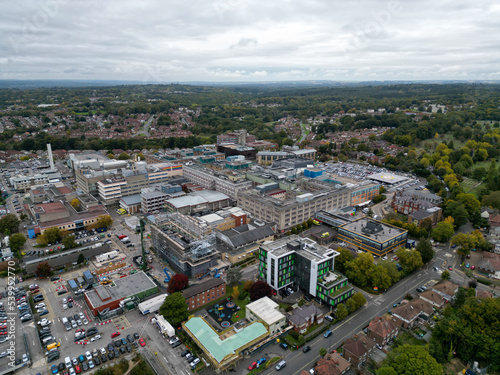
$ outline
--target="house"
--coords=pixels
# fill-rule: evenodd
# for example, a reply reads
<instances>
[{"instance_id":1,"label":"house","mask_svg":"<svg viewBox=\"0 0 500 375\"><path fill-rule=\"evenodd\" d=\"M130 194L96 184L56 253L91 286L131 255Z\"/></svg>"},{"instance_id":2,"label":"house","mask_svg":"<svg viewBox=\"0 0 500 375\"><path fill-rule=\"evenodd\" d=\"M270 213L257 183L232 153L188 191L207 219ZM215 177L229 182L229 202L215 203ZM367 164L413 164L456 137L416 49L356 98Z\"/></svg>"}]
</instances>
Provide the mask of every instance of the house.
<instances>
[{"instance_id":1,"label":"house","mask_svg":"<svg viewBox=\"0 0 500 375\"><path fill-rule=\"evenodd\" d=\"M246 305L246 318L251 322L255 321L259 321L265 325L268 329L271 334L273 334L279 331L286 326L286 317L279 310L279 305L268 297L266 296Z\"/></svg>"},{"instance_id":2,"label":"house","mask_svg":"<svg viewBox=\"0 0 500 375\"><path fill-rule=\"evenodd\" d=\"M442 280L436 284L432 287L432 291L434 291L441 295L442 297L448 301L450 301L454 296L458 290L458 285L455 284L450 281L446 280Z\"/></svg>"},{"instance_id":3,"label":"house","mask_svg":"<svg viewBox=\"0 0 500 375\"><path fill-rule=\"evenodd\" d=\"M489 221L490 226L493 227L500 227L500 214L497 213L497 214L490 216Z\"/></svg>"},{"instance_id":4,"label":"house","mask_svg":"<svg viewBox=\"0 0 500 375\"><path fill-rule=\"evenodd\" d=\"M493 298L493 294L491 291L487 290L483 290L479 291L476 288L476 298L478 299Z\"/></svg>"},{"instance_id":5,"label":"house","mask_svg":"<svg viewBox=\"0 0 500 375\"><path fill-rule=\"evenodd\" d=\"M369 339L363 332L359 333L351 338L347 339L342 348L342 354L345 359L349 361L352 365L357 367L361 367L375 347L374 341Z\"/></svg>"},{"instance_id":6,"label":"house","mask_svg":"<svg viewBox=\"0 0 500 375\"><path fill-rule=\"evenodd\" d=\"M194 310L219 298L224 296L226 292L226 285L225 281L220 278L213 278L198 284L194 285L182 291L182 293L187 302L189 311Z\"/></svg>"},{"instance_id":7,"label":"house","mask_svg":"<svg viewBox=\"0 0 500 375\"><path fill-rule=\"evenodd\" d=\"M321 324L323 321L323 312L314 305L306 305L295 309L289 314L287 318L289 323L298 334L304 334L311 325L316 324Z\"/></svg>"},{"instance_id":8,"label":"house","mask_svg":"<svg viewBox=\"0 0 500 375\"><path fill-rule=\"evenodd\" d=\"M442 308L446 302L446 301L443 296L435 291L431 290L427 290L419 294L421 299L430 303L435 307L438 308Z\"/></svg>"},{"instance_id":9,"label":"house","mask_svg":"<svg viewBox=\"0 0 500 375\"><path fill-rule=\"evenodd\" d=\"M397 323L393 320L389 318L385 317L377 317L369 323L367 330L367 334L369 338L373 339L377 344L384 345L389 341L396 337L399 332L399 327Z\"/></svg>"},{"instance_id":10,"label":"house","mask_svg":"<svg viewBox=\"0 0 500 375\"><path fill-rule=\"evenodd\" d=\"M392 310L392 315L396 322L404 328L410 329L414 327L419 319L424 323L426 323L427 319L433 314L434 310L432 304L420 298L418 298L412 301L404 303L397 307Z\"/></svg>"},{"instance_id":11,"label":"house","mask_svg":"<svg viewBox=\"0 0 500 375\"><path fill-rule=\"evenodd\" d=\"M483 252L483 257L478 263L477 268L479 272L495 275L496 279L500 277L500 254L496 253L487 252Z\"/></svg>"},{"instance_id":12,"label":"house","mask_svg":"<svg viewBox=\"0 0 500 375\"><path fill-rule=\"evenodd\" d=\"M427 219L431 220L433 226L437 225L438 222L442 220L442 209L439 207L433 207L423 210L414 211L408 215L408 222L414 224L419 227L423 220Z\"/></svg>"},{"instance_id":13,"label":"house","mask_svg":"<svg viewBox=\"0 0 500 375\"><path fill-rule=\"evenodd\" d=\"M314 375L341 375L347 373L351 367L351 363L341 356L340 353L335 352L335 353L328 354L318 360L317 364L314 368Z\"/></svg>"}]
</instances>

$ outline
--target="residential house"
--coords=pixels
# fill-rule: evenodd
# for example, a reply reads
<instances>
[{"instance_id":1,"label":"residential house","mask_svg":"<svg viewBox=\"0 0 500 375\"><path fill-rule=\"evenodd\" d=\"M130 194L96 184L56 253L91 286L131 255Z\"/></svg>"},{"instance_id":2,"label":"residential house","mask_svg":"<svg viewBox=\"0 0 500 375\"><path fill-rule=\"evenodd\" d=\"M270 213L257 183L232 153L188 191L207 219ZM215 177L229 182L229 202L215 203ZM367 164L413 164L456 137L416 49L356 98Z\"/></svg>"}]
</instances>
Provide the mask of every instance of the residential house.
<instances>
[{"instance_id":1,"label":"residential house","mask_svg":"<svg viewBox=\"0 0 500 375\"><path fill-rule=\"evenodd\" d=\"M433 290L427 290L419 294L421 299L430 303L435 307L438 308L442 308L446 302L446 301L442 295Z\"/></svg>"},{"instance_id":2,"label":"residential house","mask_svg":"<svg viewBox=\"0 0 500 375\"><path fill-rule=\"evenodd\" d=\"M477 267L478 271L492 275L497 278L500 278L500 254L496 253L487 252L483 252L483 257L478 263Z\"/></svg>"},{"instance_id":3,"label":"residential house","mask_svg":"<svg viewBox=\"0 0 500 375\"><path fill-rule=\"evenodd\" d=\"M314 375L341 375L347 373L351 367L351 363L342 357L339 353L335 352L335 353L328 354L318 360L317 364L314 368Z\"/></svg>"},{"instance_id":4,"label":"residential house","mask_svg":"<svg viewBox=\"0 0 500 375\"><path fill-rule=\"evenodd\" d=\"M374 341L370 339L362 332L359 333L351 338L347 339L342 348L342 353L343 357L349 361L353 366L357 367L361 367L375 347Z\"/></svg>"},{"instance_id":5,"label":"residential house","mask_svg":"<svg viewBox=\"0 0 500 375\"><path fill-rule=\"evenodd\" d=\"M318 308L314 305L305 305L295 309L289 314L287 318L289 323L298 334L304 334L311 325L315 324L321 324L323 321L323 312Z\"/></svg>"},{"instance_id":6,"label":"residential house","mask_svg":"<svg viewBox=\"0 0 500 375\"><path fill-rule=\"evenodd\" d=\"M393 339L398 335L399 331L399 327L397 323L392 319L385 317L377 317L369 323L367 330L367 334L369 338L373 339L377 344L384 345L389 341Z\"/></svg>"},{"instance_id":7,"label":"residential house","mask_svg":"<svg viewBox=\"0 0 500 375\"><path fill-rule=\"evenodd\" d=\"M396 322L404 328L410 329L414 327L417 323L419 321L425 324L434 311L432 304L420 298L418 298L412 301L404 303L397 307L392 310L392 315Z\"/></svg>"},{"instance_id":8,"label":"residential house","mask_svg":"<svg viewBox=\"0 0 500 375\"><path fill-rule=\"evenodd\" d=\"M455 284L448 280L442 280L436 284L432 287L432 291L434 291L441 295L445 300L450 301L458 290L458 285Z\"/></svg>"}]
</instances>

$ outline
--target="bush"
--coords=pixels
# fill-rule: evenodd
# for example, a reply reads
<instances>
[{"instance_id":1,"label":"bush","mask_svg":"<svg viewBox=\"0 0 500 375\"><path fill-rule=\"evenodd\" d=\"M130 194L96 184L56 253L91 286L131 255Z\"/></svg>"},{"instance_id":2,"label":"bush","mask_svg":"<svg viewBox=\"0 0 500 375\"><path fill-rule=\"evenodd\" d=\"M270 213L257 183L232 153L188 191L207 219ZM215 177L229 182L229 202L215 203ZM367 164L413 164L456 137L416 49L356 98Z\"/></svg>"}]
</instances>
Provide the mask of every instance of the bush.
<instances>
[{"instance_id":1,"label":"bush","mask_svg":"<svg viewBox=\"0 0 500 375\"><path fill-rule=\"evenodd\" d=\"M305 301L302 299L298 302L298 306L300 307L304 305Z\"/></svg>"},{"instance_id":2,"label":"bush","mask_svg":"<svg viewBox=\"0 0 500 375\"><path fill-rule=\"evenodd\" d=\"M479 278L478 277L477 281L482 284L487 285L491 285L492 283L492 281L490 280Z\"/></svg>"},{"instance_id":3,"label":"bush","mask_svg":"<svg viewBox=\"0 0 500 375\"><path fill-rule=\"evenodd\" d=\"M298 340L298 338L299 334L296 331L292 330L291 330L289 334L296 340Z\"/></svg>"}]
</instances>

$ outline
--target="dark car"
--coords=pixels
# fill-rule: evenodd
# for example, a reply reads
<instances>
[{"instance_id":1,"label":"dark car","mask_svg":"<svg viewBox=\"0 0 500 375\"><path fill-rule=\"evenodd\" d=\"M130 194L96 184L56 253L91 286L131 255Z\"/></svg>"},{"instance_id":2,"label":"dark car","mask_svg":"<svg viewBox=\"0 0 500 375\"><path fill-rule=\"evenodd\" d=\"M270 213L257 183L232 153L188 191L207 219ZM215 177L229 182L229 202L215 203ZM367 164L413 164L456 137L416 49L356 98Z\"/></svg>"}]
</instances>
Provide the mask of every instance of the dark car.
<instances>
[{"instance_id":1,"label":"dark car","mask_svg":"<svg viewBox=\"0 0 500 375\"><path fill-rule=\"evenodd\" d=\"M126 350L124 346L121 346L119 349L121 353L121 354L125 354L126 352Z\"/></svg>"},{"instance_id":2,"label":"dark car","mask_svg":"<svg viewBox=\"0 0 500 375\"><path fill-rule=\"evenodd\" d=\"M127 339L130 343L134 341L134 337L133 339L132 335L128 334L130 335L127 335L126 339L127 337Z\"/></svg>"},{"instance_id":3,"label":"dark car","mask_svg":"<svg viewBox=\"0 0 500 375\"><path fill-rule=\"evenodd\" d=\"M59 363L57 367L59 371L64 371L65 369L65 365L62 361L61 363Z\"/></svg>"},{"instance_id":4,"label":"dark car","mask_svg":"<svg viewBox=\"0 0 500 375\"><path fill-rule=\"evenodd\" d=\"M180 353L181 357L185 357L189 352L190 355L190 351L188 350L184 350L184 351Z\"/></svg>"},{"instance_id":5,"label":"dark car","mask_svg":"<svg viewBox=\"0 0 500 375\"><path fill-rule=\"evenodd\" d=\"M132 344L132 345L134 348L138 348L139 345L138 344L135 340Z\"/></svg>"},{"instance_id":6,"label":"dark car","mask_svg":"<svg viewBox=\"0 0 500 375\"><path fill-rule=\"evenodd\" d=\"M54 276L53 278L52 276L50 280L53 281L57 281L61 278L57 276Z\"/></svg>"},{"instance_id":7,"label":"dark car","mask_svg":"<svg viewBox=\"0 0 500 375\"><path fill-rule=\"evenodd\" d=\"M132 348L130 344L127 344L126 347L127 352L129 352L129 354L132 350Z\"/></svg>"},{"instance_id":8,"label":"dark car","mask_svg":"<svg viewBox=\"0 0 500 375\"><path fill-rule=\"evenodd\" d=\"M108 356L109 360L112 360L114 357L114 353L115 352L112 351L108 352Z\"/></svg>"},{"instance_id":9,"label":"dark car","mask_svg":"<svg viewBox=\"0 0 500 375\"><path fill-rule=\"evenodd\" d=\"M101 362L103 363L107 362L108 359L106 355L101 355Z\"/></svg>"},{"instance_id":10,"label":"dark car","mask_svg":"<svg viewBox=\"0 0 500 375\"><path fill-rule=\"evenodd\" d=\"M89 369L87 362L83 362L82 365L83 371L88 371Z\"/></svg>"},{"instance_id":11,"label":"dark car","mask_svg":"<svg viewBox=\"0 0 500 375\"><path fill-rule=\"evenodd\" d=\"M114 353L115 358L118 358L120 355L120 353L118 349L116 349L115 348Z\"/></svg>"},{"instance_id":12,"label":"dark car","mask_svg":"<svg viewBox=\"0 0 500 375\"><path fill-rule=\"evenodd\" d=\"M177 341L171 345L173 349L174 348L175 348L181 345L183 343L180 341L181 340Z\"/></svg>"},{"instance_id":13,"label":"dark car","mask_svg":"<svg viewBox=\"0 0 500 375\"><path fill-rule=\"evenodd\" d=\"M58 352L54 352L56 353L50 354L48 355L47 360L49 363L58 359L59 359L60 355L60 353Z\"/></svg>"},{"instance_id":14,"label":"dark car","mask_svg":"<svg viewBox=\"0 0 500 375\"><path fill-rule=\"evenodd\" d=\"M140 337L138 333L134 333L134 335L133 333L134 339L139 339L139 337Z\"/></svg>"},{"instance_id":15,"label":"dark car","mask_svg":"<svg viewBox=\"0 0 500 375\"><path fill-rule=\"evenodd\" d=\"M312 301L311 300L311 299L308 295L304 295L304 299L308 302Z\"/></svg>"},{"instance_id":16,"label":"dark car","mask_svg":"<svg viewBox=\"0 0 500 375\"><path fill-rule=\"evenodd\" d=\"M119 347L122 345L122 341L121 340L118 340L114 341L114 346L118 348Z\"/></svg>"},{"instance_id":17,"label":"dark car","mask_svg":"<svg viewBox=\"0 0 500 375\"><path fill-rule=\"evenodd\" d=\"M288 349L288 345L287 344L282 342L282 343L279 344L282 349L286 350Z\"/></svg>"},{"instance_id":18,"label":"dark car","mask_svg":"<svg viewBox=\"0 0 500 375\"><path fill-rule=\"evenodd\" d=\"M126 345L127 344L127 340L124 338L121 339L122 345Z\"/></svg>"},{"instance_id":19,"label":"dark car","mask_svg":"<svg viewBox=\"0 0 500 375\"><path fill-rule=\"evenodd\" d=\"M307 346L303 348L303 352L306 353L311 350L311 347L309 346Z\"/></svg>"},{"instance_id":20,"label":"dark car","mask_svg":"<svg viewBox=\"0 0 500 375\"><path fill-rule=\"evenodd\" d=\"M100 365L101 363L101 362L98 356L94 358L94 361L95 365Z\"/></svg>"}]
</instances>

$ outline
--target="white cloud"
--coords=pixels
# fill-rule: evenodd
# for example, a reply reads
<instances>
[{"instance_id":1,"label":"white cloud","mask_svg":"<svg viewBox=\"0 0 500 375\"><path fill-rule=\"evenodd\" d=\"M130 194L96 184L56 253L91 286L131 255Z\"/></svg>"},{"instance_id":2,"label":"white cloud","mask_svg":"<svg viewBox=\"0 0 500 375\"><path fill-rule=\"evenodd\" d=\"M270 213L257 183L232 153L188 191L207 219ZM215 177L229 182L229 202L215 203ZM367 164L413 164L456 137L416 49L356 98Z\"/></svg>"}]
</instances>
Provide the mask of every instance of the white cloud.
<instances>
[{"instance_id":1,"label":"white cloud","mask_svg":"<svg viewBox=\"0 0 500 375\"><path fill-rule=\"evenodd\" d=\"M436 79L498 79L500 52L498 15L500 6L492 0L467 1L393 0L382 1L360 0L351 1L289 0L278 2L259 0L194 0L190 1L132 0L88 0L84 2L65 0L26 0L22 2L8 2L3 5L0 34L0 79L16 78L51 79L104 79L154 81L158 82L203 80L207 81L329 79L333 80Z\"/></svg>"}]
</instances>

